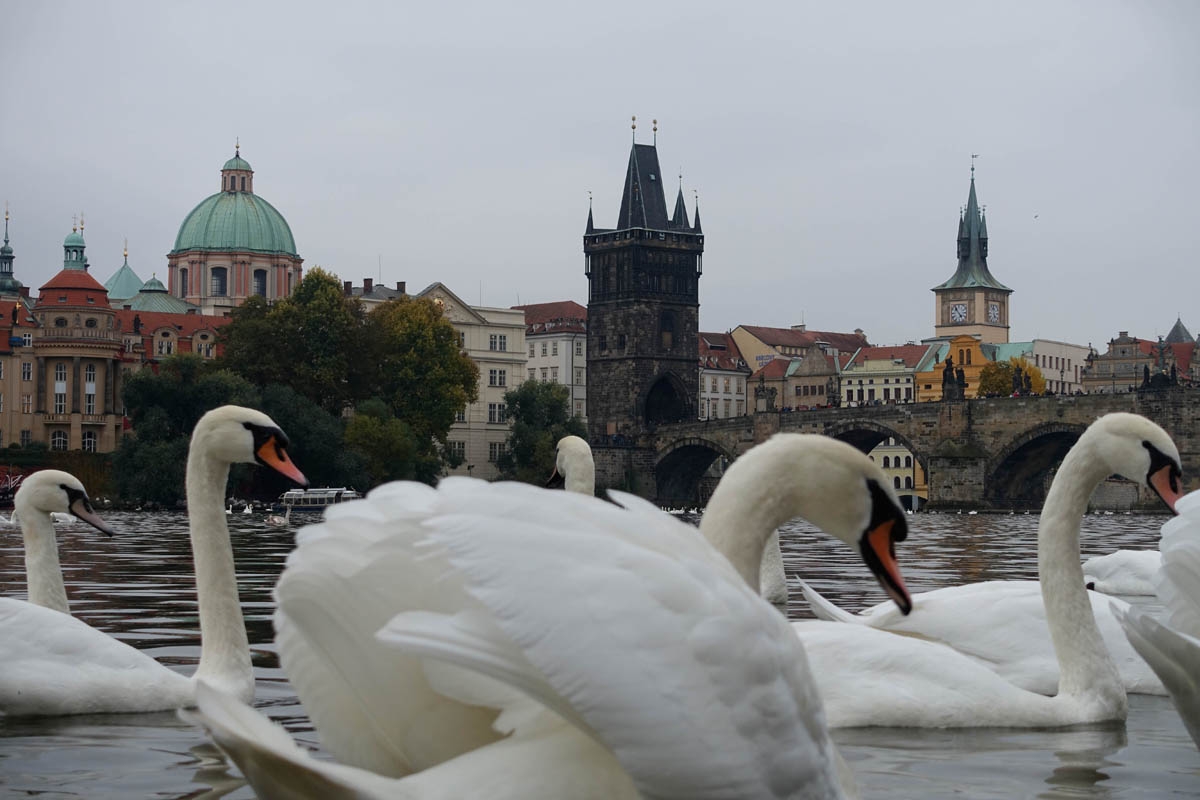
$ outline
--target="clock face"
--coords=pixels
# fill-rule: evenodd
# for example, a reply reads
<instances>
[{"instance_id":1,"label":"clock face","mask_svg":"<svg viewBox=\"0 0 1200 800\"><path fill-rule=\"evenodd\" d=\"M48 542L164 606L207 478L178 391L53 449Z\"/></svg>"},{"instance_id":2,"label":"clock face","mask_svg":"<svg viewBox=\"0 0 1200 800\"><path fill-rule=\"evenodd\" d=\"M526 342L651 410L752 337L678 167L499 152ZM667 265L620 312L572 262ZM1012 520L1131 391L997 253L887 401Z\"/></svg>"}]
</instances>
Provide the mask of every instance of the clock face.
<instances>
[{"instance_id":1,"label":"clock face","mask_svg":"<svg viewBox=\"0 0 1200 800\"><path fill-rule=\"evenodd\" d=\"M989 303L988 310L988 321L991 323L998 323L1000 319L1000 309L998 303Z\"/></svg>"},{"instance_id":2,"label":"clock face","mask_svg":"<svg viewBox=\"0 0 1200 800\"><path fill-rule=\"evenodd\" d=\"M960 323L966 321L967 313L967 307L965 303L954 303L950 305L950 318L953 323Z\"/></svg>"}]
</instances>

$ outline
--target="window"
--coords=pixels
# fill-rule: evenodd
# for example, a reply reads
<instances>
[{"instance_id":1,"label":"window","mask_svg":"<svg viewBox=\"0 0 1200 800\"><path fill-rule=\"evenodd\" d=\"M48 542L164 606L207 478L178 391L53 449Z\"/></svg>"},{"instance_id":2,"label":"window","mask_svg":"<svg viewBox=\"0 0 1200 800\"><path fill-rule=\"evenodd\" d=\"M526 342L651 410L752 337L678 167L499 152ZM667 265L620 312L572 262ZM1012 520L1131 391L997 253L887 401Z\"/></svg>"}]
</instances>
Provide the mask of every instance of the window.
<instances>
[{"instance_id":1,"label":"window","mask_svg":"<svg viewBox=\"0 0 1200 800\"><path fill-rule=\"evenodd\" d=\"M503 403L489 403L488 410L488 422L498 424L507 422L507 406Z\"/></svg>"},{"instance_id":2,"label":"window","mask_svg":"<svg viewBox=\"0 0 1200 800\"><path fill-rule=\"evenodd\" d=\"M660 342L662 349L669 350L673 348L673 343L675 328L675 318L673 313L669 311L663 311L660 316L660 324L659 328L660 336Z\"/></svg>"},{"instance_id":3,"label":"window","mask_svg":"<svg viewBox=\"0 0 1200 800\"><path fill-rule=\"evenodd\" d=\"M547 343L542 341L541 346L541 356L546 357L547 355Z\"/></svg>"},{"instance_id":4,"label":"window","mask_svg":"<svg viewBox=\"0 0 1200 800\"><path fill-rule=\"evenodd\" d=\"M3 410L3 396L4 395L0 394L0 412L4 411Z\"/></svg>"},{"instance_id":5,"label":"window","mask_svg":"<svg viewBox=\"0 0 1200 800\"><path fill-rule=\"evenodd\" d=\"M458 334L458 345L460 349L465 350L466 348L465 337L465 333L460 331Z\"/></svg>"},{"instance_id":6,"label":"window","mask_svg":"<svg viewBox=\"0 0 1200 800\"><path fill-rule=\"evenodd\" d=\"M901 489L901 480L899 476L895 476L893 480L895 489Z\"/></svg>"},{"instance_id":7,"label":"window","mask_svg":"<svg viewBox=\"0 0 1200 800\"><path fill-rule=\"evenodd\" d=\"M626 334L618 334L618 349L624 351L626 348Z\"/></svg>"},{"instance_id":8,"label":"window","mask_svg":"<svg viewBox=\"0 0 1200 800\"><path fill-rule=\"evenodd\" d=\"M60 317L55 319L54 324L55 328L66 328L68 325L68 321L66 318Z\"/></svg>"},{"instance_id":9,"label":"window","mask_svg":"<svg viewBox=\"0 0 1200 800\"><path fill-rule=\"evenodd\" d=\"M554 341L551 345L551 356L558 356L558 342Z\"/></svg>"},{"instance_id":10,"label":"window","mask_svg":"<svg viewBox=\"0 0 1200 800\"><path fill-rule=\"evenodd\" d=\"M26 447L30 445L32 440L31 430L21 430L19 436L19 440L22 447Z\"/></svg>"},{"instance_id":11,"label":"window","mask_svg":"<svg viewBox=\"0 0 1200 800\"><path fill-rule=\"evenodd\" d=\"M60 393L56 392L54 395L54 414L66 414L66 396L65 392Z\"/></svg>"},{"instance_id":12,"label":"window","mask_svg":"<svg viewBox=\"0 0 1200 800\"><path fill-rule=\"evenodd\" d=\"M502 369L489 369L489 386L496 387L506 387L506 370Z\"/></svg>"},{"instance_id":13,"label":"window","mask_svg":"<svg viewBox=\"0 0 1200 800\"><path fill-rule=\"evenodd\" d=\"M883 468L890 468L890 458L884 455L882 464Z\"/></svg>"},{"instance_id":14,"label":"window","mask_svg":"<svg viewBox=\"0 0 1200 800\"><path fill-rule=\"evenodd\" d=\"M911 476L906 476L904 479L904 488L909 489L913 489L913 480Z\"/></svg>"},{"instance_id":15,"label":"window","mask_svg":"<svg viewBox=\"0 0 1200 800\"><path fill-rule=\"evenodd\" d=\"M723 400L724 413L724 417L728 419L731 415L731 405L732 401L728 399Z\"/></svg>"},{"instance_id":16,"label":"window","mask_svg":"<svg viewBox=\"0 0 1200 800\"><path fill-rule=\"evenodd\" d=\"M710 399L709 410L709 418L713 419L717 418L718 401L715 399Z\"/></svg>"},{"instance_id":17,"label":"window","mask_svg":"<svg viewBox=\"0 0 1200 800\"><path fill-rule=\"evenodd\" d=\"M534 368L528 368L528 380L536 380L536 374L537 370Z\"/></svg>"},{"instance_id":18,"label":"window","mask_svg":"<svg viewBox=\"0 0 1200 800\"><path fill-rule=\"evenodd\" d=\"M541 381L545 382L548 378L548 368L543 367L541 370Z\"/></svg>"},{"instance_id":19,"label":"window","mask_svg":"<svg viewBox=\"0 0 1200 800\"><path fill-rule=\"evenodd\" d=\"M729 393L731 388L731 382L730 378L726 377L723 382L723 390L725 393Z\"/></svg>"},{"instance_id":20,"label":"window","mask_svg":"<svg viewBox=\"0 0 1200 800\"><path fill-rule=\"evenodd\" d=\"M179 271L179 295L181 298L186 296L188 288L188 268L181 268Z\"/></svg>"},{"instance_id":21,"label":"window","mask_svg":"<svg viewBox=\"0 0 1200 800\"><path fill-rule=\"evenodd\" d=\"M574 383L581 386L584 382L584 372L582 368L576 368L574 372Z\"/></svg>"},{"instance_id":22,"label":"window","mask_svg":"<svg viewBox=\"0 0 1200 800\"><path fill-rule=\"evenodd\" d=\"M66 382L67 372L66 365L63 363L59 363L55 365L55 382Z\"/></svg>"},{"instance_id":23,"label":"window","mask_svg":"<svg viewBox=\"0 0 1200 800\"><path fill-rule=\"evenodd\" d=\"M32 394L24 394L22 397L22 413L32 413Z\"/></svg>"},{"instance_id":24,"label":"window","mask_svg":"<svg viewBox=\"0 0 1200 800\"><path fill-rule=\"evenodd\" d=\"M460 423L466 423L466 408L464 407L458 410L455 415L455 422Z\"/></svg>"},{"instance_id":25,"label":"window","mask_svg":"<svg viewBox=\"0 0 1200 800\"><path fill-rule=\"evenodd\" d=\"M211 295L217 297L226 296L227 292L227 268L223 267L215 267L211 269Z\"/></svg>"},{"instance_id":26,"label":"window","mask_svg":"<svg viewBox=\"0 0 1200 800\"><path fill-rule=\"evenodd\" d=\"M532 358L535 356L535 345L531 342L529 345L529 357Z\"/></svg>"},{"instance_id":27,"label":"window","mask_svg":"<svg viewBox=\"0 0 1200 800\"><path fill-rule=\"evenodd\" d=\"M97 448L97 435L95 431L89 431L82 432L82 449L86 452L96 452Z\"/></svg>"},{"instance_id":28,"label":"window","mask_svg":"<svg viewBox=\"0 0 1200 800\"><path fill-rule=\"evenodd\" d=\"M241 186L241 191L246 191L246 178L245 176L241 176L240 184Z\"/></svg>"},{"instance_id":29,"label":"window","mask_svg":"<svg viewBox=\"0 0 1200 800\"><path fill-rule=\"evenodd\" d=\"M32 362L22 362L21 369L21 377L22 381L32 381Z\"/></svg>"},{"instance_id":30,"label":"window","mask_svg":"<svg viewBox=\"0 0 1200 800\"><path fill-rule=\"evenodd\" d=\"M491 334L489 337L489 350L496 351L507 352L507 346L506 342L507 338L505 334Z\"/></svg>"},{"instance_id":31,"label":"window","mask_svg":"<svg viewBox=\"0 0 1200 800\"><path fill-rule=\"evenodd\" d=\"M0 379L3 379L4 373L4 362L0 360Z\"/></svg>"},{"instance_id":32,"label":"window","mask_svg":"<svg viewBox=\"0 0 1200 800\"><path fill-rule=\"evenodd\" d=\"M97 323L96 319L92 318L87 318L85 321L85 328L93 329L97 327Z\"/></svg>"},{"instance_id":33,"label":"window","mask_svg":"<svg viewBox=\"0 0 1200 800\"><path fill-rule=\"evenodd\" d=\"M598 338L598 349L601 351L607 351L607 340L605 335L600 335Z\"/></svg>"},{"instance_id":34,"label":"window","mask_svg":"<svg viewBox=\"0 0 1200 800\"><path fill-rule=\"evenodd\" d=\"M575 343L575 356L583 356L583 347L582 342L577 340Z\"/></svg>"},{"instance_id":35,"label":"window","mask_svg":"<svg viewBox=\"0 0 1200 800\"><path fill-rule=\"evenodd\" d=\"M23 333L22 336L23 342L23 346L28 347L32 345L32 333Z\"/></svg>"},{"instance_id":36,"label":"window","mask_svg":"<svg viewBox=\"0 0 1200 800\"><path fill-rule=\"evenodd\" d=\"M267 271L262 269L256 269L253 274L253 278L252 293L258 296L267 297Z\"/></svg>"},{"instance_id":37,"label":"window","mask_svg":"<svg viewBox=\"0 0 1200 800\"><path fill-rule=\"evenodd\" d=\"M87 414L96 414L95 391L85 393L84 400L85 398L84 413Z\"/></svg>"},{"instance_id":38,"label":"window","mask_svg":"<svg viewBox=\"0 0 1200 800\"><path fill-rule=\"evenodd\" d=\"M447 442L447 451L450 456L460 459L465 459L465 442L451 440Z\"/></svg>"},{"instance_id":39,"label":"window","mask_svg":"<svg viewBox=\"0 0 1200 800\"><path fill-rule=\"evenodd\" d=\"M552 367L551 370L551 378L550 378L552 382L558 382L558 367Z\"/></svg>"},{"instance_id":40,"label":"window","mask_svg":"<svg viewBox=\"0 0 1200 800\"><path fill-rule=\"evenodd\" d=\"M499 457L506 452L506 444L503 442L489 442L489 453L488 458L489 462L494 463L498 461Z\"/></svg>"},{"instance_id":41,"label":"window","mask_svg":"<svg viewBox=\"0 0 1200 800\"><path fill-rule=\"evenodd\" d=\"M745 412L744 407L745 401L741 399L736 401L736 408L738 416L743 416Z\"/></svg>"},{"instance_id":42,"label":"window","mask_svg":"<svg viewBox=\"0 0 1200 800\"><path fill-rule=\"evenodd\" d=\"M912 466L912 457L910 456L906 456L905 459L905 467L907 468L911 468Z\"/></svg>"},{"instance_id":43,"label":"window","mask_svg":"<svg viewBox=\"0 0 1200 800\"><path fill-rule=\"evenodd\" d=\"M717 393L717 378L714 376L711 378L710 389L712 393Z\"/></svg>"},{"instance_id":44,"label":"window","mask_svg":"<svg viewBox=\"0 0 1200 800\"><path fill-rule=\"evenodd\" d=\"M582 401L576 399L574 406L574 416L581 417L583 413Z\"/></svg>"},{"instance_id":45,"label":"window","mask_svg":"<svg viewBox=\"0 0 1200 800\"><path fill-rule=\"evenodd\" d=\"M64 451L67 449L68 439L66 431L57 430L52 432L51 437L50 446L51 450L60 451Z\"/></svg>"}]
</instances>

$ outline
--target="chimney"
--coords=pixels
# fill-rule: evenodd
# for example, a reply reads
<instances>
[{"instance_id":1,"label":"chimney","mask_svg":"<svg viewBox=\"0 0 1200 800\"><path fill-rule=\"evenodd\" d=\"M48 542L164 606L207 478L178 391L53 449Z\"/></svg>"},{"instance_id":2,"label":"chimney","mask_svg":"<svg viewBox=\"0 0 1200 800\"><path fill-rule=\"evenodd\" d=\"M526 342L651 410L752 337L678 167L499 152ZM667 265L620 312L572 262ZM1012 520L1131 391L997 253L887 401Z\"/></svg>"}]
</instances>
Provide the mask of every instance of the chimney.
<instances>
[{"instance_id":1,"label":"chimney","mask_svg":"<svg viewBox=\"0 0 1200 800\"><path fill-rule=\"evenodd\" d=\"M802 323L800 324L791 326L791 329L800 332L806 332L806 324Z\"/></svg>"},{"instance_id":2,"label":"chimney","mask_svg":"<svg viewBox=\"0 0 1200 800\"><path fill-rule=\"evenodd\" d=\"M1119 338L1124 338L1128 337L1128 331L1119 331Z\"/></svg>"},{"instance_id":3,"label":"chimney","mask_svg":"<svg viewBox=\"0 0 1200 800\"><path fill-rule=\"evenodd\" d=\"M363 294L370 294L373 290L373 279L369 278L364 278L363 287Z\"/></svg>"},{"instance_id":4,"label":"chimney","mask_svg":"<svg viewBox=\"0 0 1200 800\"><path fill-rule=\"evenodd\" d=\"M344 296L348 297L352 296L352 281L343 281L343 288Z\"/></svg>"},{"instance_id":5,"label":"chimney","mask_svg":"<svg viewBox=\"0 0 1200 800\"><path fill-rule=\"evenodd\" d=\"M406 281L396 281L396 290L401 294L406 294Z\"/></svg>"}]
</instances>

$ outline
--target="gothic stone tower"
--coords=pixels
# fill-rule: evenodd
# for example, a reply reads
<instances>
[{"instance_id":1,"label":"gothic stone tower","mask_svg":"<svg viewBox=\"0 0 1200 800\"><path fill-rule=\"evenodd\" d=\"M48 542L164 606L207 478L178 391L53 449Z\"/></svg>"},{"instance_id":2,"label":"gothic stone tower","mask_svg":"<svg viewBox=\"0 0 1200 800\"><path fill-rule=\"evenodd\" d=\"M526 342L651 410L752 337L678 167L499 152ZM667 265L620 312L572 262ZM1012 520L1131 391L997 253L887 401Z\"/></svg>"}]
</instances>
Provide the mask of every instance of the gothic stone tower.
<instances>
[{"instance_id":1,"label":"gothic stone tower","mask_svg":"<svg viewBox=\"0 0 1200 800\"><path fill-rule=\"evenodd\" d=\"M935 335L952 337L963 334L973 335L985 343L1007 343L1009 339L1009 301L1012 290L995 279L990 272L987 264L988 238L985 215L981 212L977 199L972 165L970 190L965 213L960 216L958 231L958 263L956 271L949 279L932 290L935 294Z\"/></svg>"},{"instance_id":2,"label":"gothic stone tower","mask_svg":"<svg viewBox=\"0 0 1200 800\"><path fill-rule=\"evenodd\" d=\"M689 223L681 186L672 216L668 217L662 176L655 144L636 144L631 149L617 225L612 229L595 228L590 207L584 239L585 271L589 284L587 339L587 391L589 436L594 446L615 443L653 427L656 423L695 419L698 393L698 283L702 270L703 237L697 207L694 225Z\"/></svg>"}]
</instances>

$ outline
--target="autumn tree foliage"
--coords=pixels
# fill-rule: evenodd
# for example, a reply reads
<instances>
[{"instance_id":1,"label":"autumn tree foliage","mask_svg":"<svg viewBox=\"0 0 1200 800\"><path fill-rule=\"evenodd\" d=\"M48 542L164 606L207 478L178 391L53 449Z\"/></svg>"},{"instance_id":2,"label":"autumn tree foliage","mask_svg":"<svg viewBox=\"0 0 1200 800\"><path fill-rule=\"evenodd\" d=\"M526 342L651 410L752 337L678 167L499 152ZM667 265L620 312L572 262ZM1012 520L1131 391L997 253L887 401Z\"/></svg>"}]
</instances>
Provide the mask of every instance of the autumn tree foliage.
<instances>
[{"instance_id":1,"label":"autumn tree foliage","mask_svg":"<svg viewBox=\"0 0 1200 800\"><path fill-rule=\"evenodd\" d=\"M999 395L1008 396L1014 392L1013 377L1016 367L1020 368L1023 374L1029 374L1031 381L1031 392L1036 395L1045 392L1045 380L1039 368L1031 364L1022 357L1012 357L1006 361L989 362L981 369L979 377L978 396L982 397Z\"/></svg>"}]
</instances>

